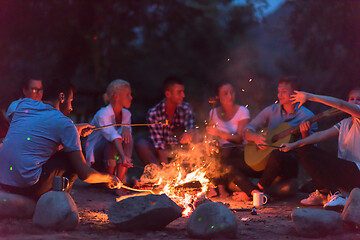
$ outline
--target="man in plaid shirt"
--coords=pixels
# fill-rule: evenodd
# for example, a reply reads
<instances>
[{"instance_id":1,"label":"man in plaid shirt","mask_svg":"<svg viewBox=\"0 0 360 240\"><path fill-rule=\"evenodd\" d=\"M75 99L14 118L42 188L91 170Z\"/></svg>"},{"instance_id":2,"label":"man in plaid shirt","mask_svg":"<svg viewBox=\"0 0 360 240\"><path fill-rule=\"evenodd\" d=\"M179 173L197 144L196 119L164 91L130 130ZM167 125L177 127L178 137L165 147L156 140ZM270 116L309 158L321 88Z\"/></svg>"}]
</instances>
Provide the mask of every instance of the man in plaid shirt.
<instances>
[{"instance_id":1,"label":"man in plaid shirt","mask_svg":"<svg viewBox=\"0 0 360 240\"><path fill-rule=\"evenodd\" d=\"M139 157L145 164L154 163L160 164L161 163L168 163L169 151L174 146L181 144L186 144L191 142L195 133L194 128L194 114L189 104L190 103L182 102L185 96L184 91L184 86L181 80L174 77L169 77L164 82L164 88L165 98L153 108L149 109L146 122L151 123L167 122L167 125L150 125L149 127L150 137L151 141L144 139L138 141L135 147L137 153Z\"/></svg>"}]
</instances>

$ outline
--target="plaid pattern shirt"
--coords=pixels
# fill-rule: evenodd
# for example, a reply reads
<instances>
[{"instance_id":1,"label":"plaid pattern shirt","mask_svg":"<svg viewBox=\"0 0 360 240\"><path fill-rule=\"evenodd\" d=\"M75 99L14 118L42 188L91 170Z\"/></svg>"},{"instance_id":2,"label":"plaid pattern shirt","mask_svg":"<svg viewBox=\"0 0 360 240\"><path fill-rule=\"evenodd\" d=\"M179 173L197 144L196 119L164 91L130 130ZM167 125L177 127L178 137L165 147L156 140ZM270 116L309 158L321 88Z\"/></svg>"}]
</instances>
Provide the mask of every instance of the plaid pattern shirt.
<instances>
[{"instance_id":1,"label":"plaid pattern shirt","mask_svg":"<svg viewBox=\"0 0 360 240\"><path fill-rule=\"evenodd\" d=\"M187 130L194 128L194 114L192 109L189 103L183 102L182 104L177 106L172 122L170 121L168 125L149 125L150 137L153 142L155 148L165 149L169 145L175 144L179 144L180 136ZM147 116L147 121L149 124L153 123L164 122L168 119L165 109L165 99L149 110Z\"/></svg>"}]
</instances>

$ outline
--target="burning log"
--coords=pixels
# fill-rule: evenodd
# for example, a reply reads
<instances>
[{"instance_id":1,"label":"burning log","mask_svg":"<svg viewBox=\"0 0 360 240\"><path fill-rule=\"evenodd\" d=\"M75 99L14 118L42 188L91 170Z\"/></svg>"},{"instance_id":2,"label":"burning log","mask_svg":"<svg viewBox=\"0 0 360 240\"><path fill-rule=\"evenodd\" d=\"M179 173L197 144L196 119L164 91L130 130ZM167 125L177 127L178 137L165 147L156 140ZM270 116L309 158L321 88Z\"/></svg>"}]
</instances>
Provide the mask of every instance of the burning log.
<instances>
[{"instance_id":1,"label":"burning log","mask_svg":"<svg viewBox=\"0 0 360 240\"><path fill-rule=\"evenodd\" d=\"M173 188L176 190L187 189L191 188L192 189L200 189L201 191L202 185L199 181L191 181L193 182L189 182L178 185Z\"/></svg>"}]
</instances>

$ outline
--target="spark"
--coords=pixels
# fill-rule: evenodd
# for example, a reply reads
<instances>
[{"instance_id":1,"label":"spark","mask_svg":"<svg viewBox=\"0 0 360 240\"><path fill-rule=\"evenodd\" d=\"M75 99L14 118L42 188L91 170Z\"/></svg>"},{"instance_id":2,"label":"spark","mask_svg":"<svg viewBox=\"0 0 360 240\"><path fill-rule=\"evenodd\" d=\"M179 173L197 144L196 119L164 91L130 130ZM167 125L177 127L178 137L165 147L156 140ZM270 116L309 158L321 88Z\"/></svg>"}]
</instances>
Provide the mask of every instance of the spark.
<instances>
[{"instance_id":1,"label":"spark","mask_svg":"<svg viewBox=\"0 0 360 240\"><path fill-rule=\"evenodd\" d=\"M242 92L245 92L245 89L242 89Z\"/></svg>"},{"instance_id":2,"label":"spark","mask_svg":"<svg viewBox=\"0 0 360 240\"><path fill-rule=\"evenodd\" d=\"M215 228L214 227L214 226L215 225L211 226L211 229Z\"/></svg>"},{"instance_id":3,"label":"spark","mask_svg":"<svg viewBox=\"0 0 360 240\"><path fill-rule=\"evenodd\" d=\"M25 113L28 113L28 110L25 110Z\"/></svg>"},{"instance_id":4,"label":"spark","mask_svg":"<svg viewBox=\"0 0 360 240\"><path fill-rule=\"evenodd\" d=\"M252 82L254 80L251 78L250 77L249 82Z\"/></svg>"},{"instance_id":5,"label":"spark","mask_svg":"<svg viewBox=\"0 0 360 240\"><path fill-rule=\"evenodd\" d=\"M197 129L200 127L198 126L194 127Z\"/></svg>"},{"instance_id":6,"label":"spark","mask_svg":"<svg viewBox=\"0 0 360 240\"><path fill-rule=\"evenodd\" d=\"M14 168L10 167L10 171L14 170L12 169Z\"/></svg>"},{"instance_id":7,"label":"spark","mask_svg":"<svg viewBox=\"0 0 360 240\"><path fill-rule=\"evenodd\" d=\"M185 133L187 133L187 130L184 130Z\"/></svg>"},{"instance_id":8,"label":"spark","mask_svg":"<svg viewBox=\"0 0 360 240\"><path fill-rule=\"evenodd\" d=\"M276 99L275 104L278 103L278 99L277 101Z\"/></svg>"},{"instance_id":9,"label":"spark","mask_svg":"<svg viewBox=\"0 0 360 240\"><path fill-rule=\"evenodd\" d=\"M30 137L28 137L27 140L30 141Z\"/></svg>"},{"instance_id":10,"label":"spark","mask_svg":"<svg viewBox=\"0 0 360 240\"><path fill-rule=\"evenodd\" d=\"M245 105L245 108L248 108L249 105L247 105L249 104Z\"/></svg>"},{"instance_id":11,"label":"spark","mask_svg":"<svg viewBox=\"0 0 360 240\"><path fill-rule=\"evenodd\" d=\"M227 60L229 63L230 59L230 58L228 58Z\"/></svg>"}]
</instances>

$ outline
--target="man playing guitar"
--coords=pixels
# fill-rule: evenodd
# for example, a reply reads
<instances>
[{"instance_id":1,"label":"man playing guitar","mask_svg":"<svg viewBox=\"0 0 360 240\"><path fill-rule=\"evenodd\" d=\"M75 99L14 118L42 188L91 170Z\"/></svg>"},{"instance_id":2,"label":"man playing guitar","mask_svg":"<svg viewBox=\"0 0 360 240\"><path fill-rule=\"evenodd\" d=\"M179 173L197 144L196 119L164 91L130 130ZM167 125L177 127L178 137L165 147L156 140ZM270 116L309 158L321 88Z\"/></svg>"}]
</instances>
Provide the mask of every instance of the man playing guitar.
<instances>
[{"instance_id":1,"label":"man playing guitar","mask_svg":"<svg viewBox=\"0 0 360 240\"><path fill-rule=\"evenodd\" d=\"M303 106L298 108L297 104L292 103L290 96L294 94L294 90L298 89L297 82L297 78L293 77L287 77L278 79L278 102L269 106L264 109L246 126L244 135L250 146L251 145L256 145L259 151L264 151L268 148L269 143L266 142L266 130L259 133L255 132L264 128L270 131L274 129L283 123L287 123L291 126L300 125L301 136L295 136L296 138L305 137L311 133L317 128L316 124L310 124L307 120L313 116L312 112ZM235 184L245 192L249 196L258 191L267 191L273 182L278 176L285 180L296 177L298 169L297 156L296 152L292 151L286 153L275 150L270 152L263 169L253 169L251 168L245 158L245 164L242 164L241 171L244 175L239 176L238 181L234 181ZM249 176L253 176L257 175L260 179L256 187L245 175Z\"/></svg>"}]
</instances>

